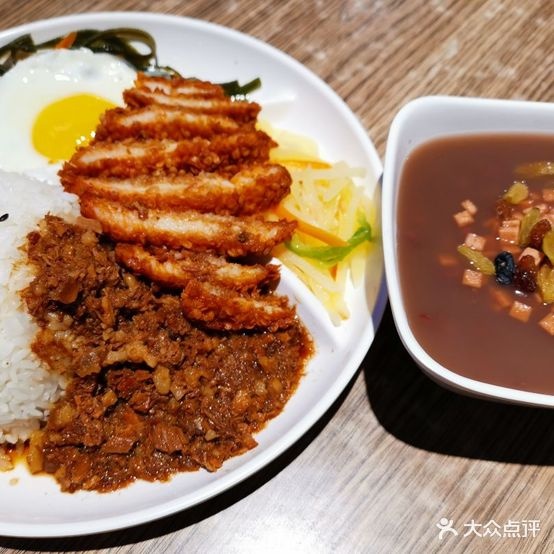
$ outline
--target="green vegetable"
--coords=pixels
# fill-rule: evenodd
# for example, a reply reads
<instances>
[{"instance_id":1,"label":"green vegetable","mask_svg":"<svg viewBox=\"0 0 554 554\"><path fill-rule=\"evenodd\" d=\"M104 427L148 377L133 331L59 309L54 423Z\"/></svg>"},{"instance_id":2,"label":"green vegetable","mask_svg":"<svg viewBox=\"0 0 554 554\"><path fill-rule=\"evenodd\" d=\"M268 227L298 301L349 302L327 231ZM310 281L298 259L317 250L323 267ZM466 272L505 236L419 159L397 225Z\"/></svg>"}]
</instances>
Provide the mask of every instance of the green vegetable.
<instances>
[{"instance_id":1,"label":"green vegetable","mask_svg":"<svg viewBox=\"0 0 554 554\"><path fill-rule=\"evenodd\" d=\"M539 220L541 214L539 208L533 208L527 212L521 221L518 237L518 244L523 248L529 243L529 239L531 231L534 226Z\"/></svg>"},{"instance_id":2,"label":"green vegetable","mask_svg":"<svg viewBox=\"0 0 554 554\"><path fill-rule=\"evenodd\" d=\"M27 57L32 53L36 51L36 47L30 35L27 34L15 39L6 45L0 48L0 59L5 60L0 65L0 75L2 75L11 68L19 61Z\"/></svg>"},{"instance_id":3,"label":"green vegetable","mask_svg":"<svg viewBox=\"0 0 554 554\"><path fill-rule=\"evenodd\" d=\"M554 231L550 230L544 235L542 243L542 249L552 264L554 264Z\"/></svg>"},{"instance_id":4,"label":"green vegetable","mask_svg":"<svg viewBox=\"0 0 554 554\"><path fill-rule=\"evenodd\" d=\"M361 216L358 228L347 242L346 246L313 246L307 245L300 240L295 233L291 241L285 243L287 248L300 256L317 260L326 265L332 266L344 259L349 254L359 245L366 241L372 242L372 232L371 227L364 216Z\"/></svg>"},{"instance_id":5,"label":"green vegetable","mask_svg":"<svg viewBox=\"0 0 554 554\"><path fill-rule=\"evenodd\" d=\"M238 81L234 81L218 84L223 88L224 92L227 96L245 96L251 92L261 87L261 80L257 78L251 81L244 84L240 85Z\"/></svg>"},{"instance_id":6,"label":"green vegetable","mask_svg":"<svg viewBox=\"0 0 554 554\"><path fill-rule=\"evenodd\" d=\"M472 249L466 245L460 245L457 249L459 253L468 259L474 266L477 270L486 275L495 275L495 268L494 263L485 256L480 252Z\"/></svg>"},{"instance_id":7,"label":"green vegetable","mask_svg":"<svg viewBox=\"0 0 554 554\"><path fill-rule=\"evenodd\" d=\"M547 265L543 265L540 269L537 275L537 285L542 298L543 302L548 303L554 302L554 270Z\"/></svg>"},{"instance_id":8,"label":"green vegetable","mask_svg":"<svg viewBox=\"0 0 554 554\"><path fill-rule=\"evenodd\" d=\"M129 28L116 28L103 31L91 29L83 29L76 32L76 36L70 47L72 49L87 48L96 53L108 53L122 58L139 71L147 71L159 69L156 54L156 46L154 38L148 33L139 29ZM12 68L17 62L40 50L53 48L65 37L61 36L41 43L36 44L31 35L27 34L17 38L0 48L0 59L4 60L0 64L0 76ZM144 53L139 52L132 43L140 44L148 50ZM170 67L167 73L176 74Z\"/></svg>"},{"instance_id":9,"label":"green vegetable","mask_svg":"<svg viewBox=\"0 0 554 554\"><path fill-rule=\"evenodd\" d=\"M548 161L541 161L521 165L516 168L516 173L520 176L526 178L535 178L545 176L550 176L554 175L554 162Z\"/></svg>"},{"instance_id":10,"label":"green vegetable","mask_svg":"<svg viewBox=\"0 0 554 554\"><path fill-rule=\"evenodd\" d=\"M156 44L154 39L148 32L134 28L114 28L106 30L84 29L76 31L75 39L71 44L70 49L87 48L96 53L107 53L121 58L131 65L135 70L154 75L166 77L180 76L179 72L168 66L160 66L157 59ZM36 44L29 33L18 37L0 48L0 76L13 67L16 63L41 50L54 48L65 36L60 36L41 43ZM220 84L227 96L243 96L262 86L259 78L242 85L235 81ZM143 54L135 45L141 45Z\"/></svg>"},{"instance_id":11,"label":"green vegetable","mask_svg":"<svg viewBox=\"0 0 554 554\"><path fill-rule=\"evenodd\" d=\"M518 204L527 198L529 193L528 188L526 184L522 182L514 182L513 184L503 196L504 199L508 202L515 205Z\"/></svg>"}]
</instances>

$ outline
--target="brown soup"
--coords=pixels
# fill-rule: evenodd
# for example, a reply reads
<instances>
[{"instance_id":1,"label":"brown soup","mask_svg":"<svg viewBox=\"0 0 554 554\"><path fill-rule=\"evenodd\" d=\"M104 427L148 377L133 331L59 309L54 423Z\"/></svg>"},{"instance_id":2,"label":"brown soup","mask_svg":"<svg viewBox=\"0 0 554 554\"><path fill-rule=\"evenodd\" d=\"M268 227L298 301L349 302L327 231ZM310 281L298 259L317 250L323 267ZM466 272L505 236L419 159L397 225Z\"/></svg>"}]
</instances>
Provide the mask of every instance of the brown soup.
<instances>
[{"instance_id":1,"label":"brown soup","mask_svg":"<svg viewBox=\"0 0 554 554\"><path fill-rule=\"evenodd\" d=\"M508 247L499 241L493 228L497 216L496 207L498 200L517 178L515 171L519 165L554 159L554 136L514 134L510 135L475 135L444 138L428 142L415 149L406 160L402 171L399 190L397 243L402 293L411 329L421 345L435 360L458 374L487 383L540 393L554 394L554 336L538 325L551 311L552 305L545 305L536 293L525 293L497 284L494 275L485 278L480 289L462 285L464 270L471 267L466 259L457 252L457 247L464 242L467 233L471 232L488 238L483 254L491 259ZM500 305L496 297L499 292L532 307L527 323L509 316L509 307ZM463 227L457 225L452 216L463 209L460 203L468 198L479 208L471 224ZM529 190L537 198L544 187L554 187L554 175L526 180Z\"/></svg>"}]
</instances>

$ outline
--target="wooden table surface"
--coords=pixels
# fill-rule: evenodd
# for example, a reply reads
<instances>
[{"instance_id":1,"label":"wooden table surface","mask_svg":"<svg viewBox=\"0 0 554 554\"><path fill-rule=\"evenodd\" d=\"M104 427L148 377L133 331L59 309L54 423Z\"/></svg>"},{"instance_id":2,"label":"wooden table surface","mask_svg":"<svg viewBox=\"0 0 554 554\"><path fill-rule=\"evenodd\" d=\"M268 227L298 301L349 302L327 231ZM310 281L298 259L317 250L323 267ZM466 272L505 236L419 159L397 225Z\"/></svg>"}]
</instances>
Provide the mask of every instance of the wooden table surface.
<instances>
[{"instance_id":1,"label":"wooden table surface","mask_svg":"<svg viewBox=\"0 0 554 554\"><path fill-rule=\"evenodd\" d=\"M546 410L507 406L461 397L437 386L422 374L401 345L388 309L374 342L354 380L321 421L289 451L248 481L204 504L159 521L118 532L67 539L26 540L0 537L0 552L23 551L91 550L121 552L546 552L554 551L554 412ZM552 101L554 93L554 2L535 0L284 0L278 2L191 0L81 2L77 0L0 0L0 25L5 28L32 20L85 11L130 10L166 12L214 21L255 36L289 53L322 77L341 95L364 124L382 156L393 114L407 101L420 95L443 94ZM437 523L443 518L451 519L458 536L448 531L440 541ZM521 537L499 537L511 529Z\"/></svg>"}]
</instances>

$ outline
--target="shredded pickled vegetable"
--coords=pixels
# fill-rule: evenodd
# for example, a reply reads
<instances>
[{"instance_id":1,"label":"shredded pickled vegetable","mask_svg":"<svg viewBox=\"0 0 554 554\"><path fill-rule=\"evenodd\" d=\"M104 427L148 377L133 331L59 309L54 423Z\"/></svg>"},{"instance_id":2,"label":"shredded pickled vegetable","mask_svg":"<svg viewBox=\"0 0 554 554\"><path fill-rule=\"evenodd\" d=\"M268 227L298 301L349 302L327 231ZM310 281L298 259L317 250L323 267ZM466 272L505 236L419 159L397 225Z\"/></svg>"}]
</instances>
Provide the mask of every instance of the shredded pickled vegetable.
<instances>
[{"instance_id":1,"label":"shredded pickled vegetable","mask_svg":"<svg viewBox=\"0 0 554 554\"><path fill-rule=\"evenodd\" d=\"M291 241L285 244L289 249L301 256L314 259L328 265L334 265L342 260L351 253L354 248L365 241L372 241L371 227L363 215L361 218L360 225L356 231L344 246L335 246L331 245L323 246L310 246L305 244L295 235Z\"/></svg>"},{"instance_id":2,"label":"shredded pickled vegetable","mask_svg":"<svg viewBox=\"0 0 554 554\"><path fill-rule=\"evenodd\" d=\"M317 144L309 138L270 127L265 123L260 126L275 139L279 146L271 151L271 159L285 166L289 171L293 180L290 193L275 210L276 216L296 220L298 225L296 233L287 245L278 247L274 254L303 281L327 310L333 323L338 324L351 315L346 301L346 293L348 285L359 286L364 280L367 258L375 242L377 212L375 204L367 195L364 189L357 181L366 178L365 170L351 167L344 162L331 164L321 159Z\"/></svg>"}]
</instances>

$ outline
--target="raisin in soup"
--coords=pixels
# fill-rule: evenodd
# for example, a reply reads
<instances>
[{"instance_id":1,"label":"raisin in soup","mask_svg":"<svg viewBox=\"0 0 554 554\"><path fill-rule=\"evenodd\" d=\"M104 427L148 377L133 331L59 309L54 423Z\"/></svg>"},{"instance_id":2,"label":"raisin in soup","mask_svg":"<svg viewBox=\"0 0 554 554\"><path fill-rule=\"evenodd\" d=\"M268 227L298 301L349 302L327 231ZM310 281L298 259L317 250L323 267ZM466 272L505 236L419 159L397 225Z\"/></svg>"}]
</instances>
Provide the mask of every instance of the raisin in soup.
<instances>
[{"instance_id":1,"label":"raisin in soup","mask_svg":"<svg viewBox=\"0 0 554 554\"><path fill-rule=\"evenodd\" d=\"M504 135L467 135L437 139L418 146L407 158L401 173L398 203L397 246L402 295L411 329L421 346L439 363L460 375L487 383L538 393L554 394L554 303L546 304L538 272L554 276L551 259L541 250L543 236L554 226L554 165L545 162L554 162L554 136L518 134ZM527 188L525 199L513 198L506 191ZM493 264L491 271L478 267L482 258ZM522 240L521 226L533 227L532 238L529 231ZM469 257L481 256L476 263L466 258L469 250Z\"/></svg>"}]
</instances>

